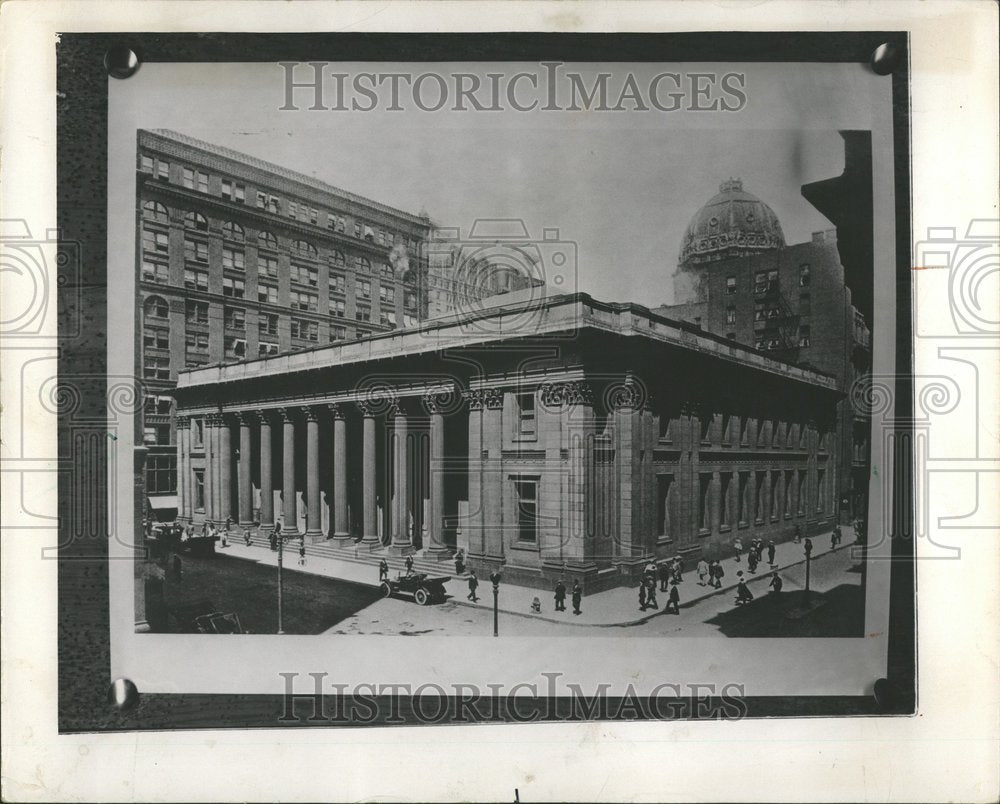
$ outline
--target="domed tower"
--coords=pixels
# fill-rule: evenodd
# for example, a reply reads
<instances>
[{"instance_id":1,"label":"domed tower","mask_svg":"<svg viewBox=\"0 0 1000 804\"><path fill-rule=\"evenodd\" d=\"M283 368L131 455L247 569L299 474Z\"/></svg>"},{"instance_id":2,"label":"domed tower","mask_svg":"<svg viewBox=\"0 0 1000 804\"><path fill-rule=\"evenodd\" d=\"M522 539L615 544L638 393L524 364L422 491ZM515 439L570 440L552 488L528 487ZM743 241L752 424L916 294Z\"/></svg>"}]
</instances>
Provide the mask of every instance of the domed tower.
<instances>
[{"instance_id":1,"label":"domed tower","mask_svg":"<svg viewBox=\"0 0 1000 804\"><path fill-rule=\"evenodd\" d=\"M720 185L719 193L712 198L694 215L684 235L678 257L678 270L675 276L675 303L688 303L704 301L702 274L708 264L726 259L751 255L785 247L785 239L777 216L768 205L755 196L745 191L741 180L731 178Z\"/></svg>"}]
</instances>

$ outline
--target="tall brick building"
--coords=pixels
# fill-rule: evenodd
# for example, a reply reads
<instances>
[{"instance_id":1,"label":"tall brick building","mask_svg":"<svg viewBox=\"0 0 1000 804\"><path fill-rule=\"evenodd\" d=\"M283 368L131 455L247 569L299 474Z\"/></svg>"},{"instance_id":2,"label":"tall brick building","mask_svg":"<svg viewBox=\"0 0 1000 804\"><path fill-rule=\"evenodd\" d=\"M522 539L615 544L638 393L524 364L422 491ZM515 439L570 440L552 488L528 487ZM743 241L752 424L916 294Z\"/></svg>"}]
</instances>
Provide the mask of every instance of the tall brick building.
<instances>
[{"instance_id":1,"label":"tall brick building","mask_svg":"<svg viewBox=\"0 0 1000 804\"><path fill-rule=\"evenodd\" d=\"M286 352L325 343L350 340L412 324L427 315L424 244L431 226L427 217L402 211L247 155L172 132L159 130L138 132L136 229L141 350L139 372L149 392L144 413L143 439L148 450L146 480L150 500L168 508L176 491L176 448L172 394L179 370Z\"/></svg>"}]
</instances>

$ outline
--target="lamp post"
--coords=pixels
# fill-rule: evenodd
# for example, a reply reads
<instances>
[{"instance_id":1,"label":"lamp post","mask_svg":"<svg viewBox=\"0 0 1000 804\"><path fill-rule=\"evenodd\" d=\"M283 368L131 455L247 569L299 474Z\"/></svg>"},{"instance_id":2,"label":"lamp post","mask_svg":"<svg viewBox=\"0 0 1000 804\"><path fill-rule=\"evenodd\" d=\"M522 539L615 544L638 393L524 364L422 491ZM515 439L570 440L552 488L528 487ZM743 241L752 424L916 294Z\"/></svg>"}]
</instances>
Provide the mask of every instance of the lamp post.
<instances>
[{"instance_id":1,"label":"lamp post","mask_svg":"<svg viewBox=\"0 0 1000 804\"><path fill-rule=\"evenodd\" d=\"M283 627L283 546L285 539L284 535L279 534L277 539L278 557L278 607L277 611L278 621L277 634L284 634Z\"/></svg>"},{"instance_id":2,"label":"lamp post","mask_svg":"<svg viewBox=\"0 0 1000 804\"><path fill-rule=\"evenodd\" d=\"M494 572L489 576L493 586L493 598L494 602L493 613L493 626L494 636L498 637L498 603L499 585L501 580L501 576L499 572Z\"/></svg>"},{"instance_id":3,"label":"lamp post","mask_svg":"<svg viewBox=\"0 0 1000 804\"><path fill-rule=\"evenodd\" d=\"M805 599L808 601L810 589L810 575L812 544L811 539L806 538L804 544L804 548L806 560L805 589Z\"/></svg>"}]
</instances>

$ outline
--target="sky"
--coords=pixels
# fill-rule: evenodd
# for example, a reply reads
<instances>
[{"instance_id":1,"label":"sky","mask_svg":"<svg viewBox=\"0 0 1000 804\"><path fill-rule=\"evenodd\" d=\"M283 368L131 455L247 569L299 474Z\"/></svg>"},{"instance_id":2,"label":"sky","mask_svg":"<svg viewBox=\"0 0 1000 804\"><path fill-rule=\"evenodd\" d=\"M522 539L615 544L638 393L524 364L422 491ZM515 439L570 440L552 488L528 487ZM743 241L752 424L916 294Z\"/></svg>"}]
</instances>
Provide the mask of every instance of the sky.
<instances>
[{"instance_id":1,"label":"sky","mask_svg":"<svg viewBox=\"0 0 1000 804\"><path fill-rule=\"evenodd\" d=\"M434 223L467 231L477 219L521 218L532 236L541 238L543 229L558 229L560 239L576 244L576 272L568 285L608 301L634 301L651 306L672 302L672 279L682 235L691 218L729 176L742 178L745 190L761 198L776 212L789 244L808 240L812 232L832 226L801 195L801 184L839 174L843 167L843 142L836 130L840 122L830 107L850 106L851 98L842 76L830 75L831 94L818 103L815 78L800 87L794 76L763 74L775 65L747 66L747 109L741 113L575 112L423 112L413 108L400 112L309 111L306 96L299 111L283 111L284 75L275 65L148 65L126 82L112 82L112 126L118 117L129 128L167 128L264 159L409 212L428 211ZM652 65L607 65L617 75L633 71L641 87L654 74ZM514 65L463 65L468 71L515 70ZM339 65L345 73L362 67Z\"/></svg>"}]
</instances>

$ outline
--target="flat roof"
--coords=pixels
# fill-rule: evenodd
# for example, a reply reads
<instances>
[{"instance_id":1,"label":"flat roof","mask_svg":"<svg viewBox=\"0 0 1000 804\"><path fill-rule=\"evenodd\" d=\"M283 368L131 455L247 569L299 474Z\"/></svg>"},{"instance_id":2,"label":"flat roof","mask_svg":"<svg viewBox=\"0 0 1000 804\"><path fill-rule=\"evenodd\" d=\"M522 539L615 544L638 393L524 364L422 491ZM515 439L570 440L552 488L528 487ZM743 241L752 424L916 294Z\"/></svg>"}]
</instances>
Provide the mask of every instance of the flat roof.
<instances>
[{"instance_id":1,"label":"flat roof","mask_svg":"<svg viewBox=\"0 0 1000 804\"><path fill-rule=\"evenodd\" d=\"M545 293L543 288L531 288L483 300L479 311L455 313L428 320L411 327L373 334L358 340L338 342L270 356L183 370L178 373L177 389L198 387L428 353L524 338L569 337L586 330L656 342L836 391L836 380L827 374L780 361L762 352L702 330L690 323L672 320L636 303L601 302L584 293Z\"/></svg>"}]
</instances>

